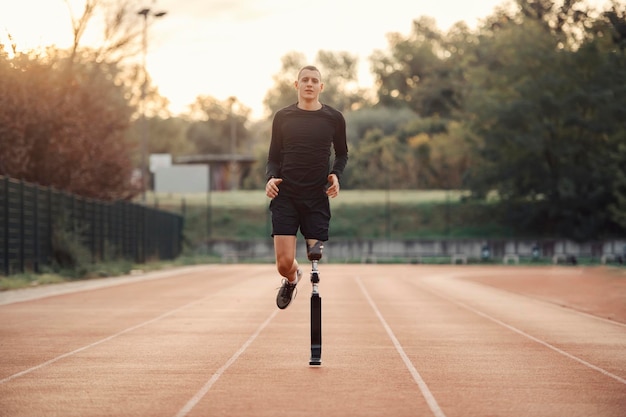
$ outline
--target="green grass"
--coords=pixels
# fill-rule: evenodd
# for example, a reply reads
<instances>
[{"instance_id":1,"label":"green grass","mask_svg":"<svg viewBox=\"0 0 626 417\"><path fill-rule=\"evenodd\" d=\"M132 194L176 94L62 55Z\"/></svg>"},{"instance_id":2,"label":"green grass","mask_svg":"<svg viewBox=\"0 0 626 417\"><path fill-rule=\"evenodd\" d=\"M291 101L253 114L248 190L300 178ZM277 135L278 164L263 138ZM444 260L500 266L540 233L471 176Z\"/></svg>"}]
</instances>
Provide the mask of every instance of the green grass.
<instances>
[{"instance_id":1,"label":"green grass","mask_svg":"<svg viewBox=\"0 0 626 417\"><path fill-rule=\"evenodd\" d=\"M28 274L20 274L12 275L8 277L0 276L0 291L12 290L21 288L34 287L40 285L59 283L67 281L67 278L59 275L50 273L42 274L26 273Z\"/></svg>"},{"instance_id":2,"label":"green grass","mask_svg":"<svg viewBox=\"0 0 626 417\"><path fill-rule=\"evenodd\" d=\"M65 271L55 272L48 272L39 274L33 273L16 274L8 276L0 276L0 291L5 291L26 288L36 287L41 285L54 284L79 280L119 276L130 274L134 270L139 270L145 272L160 270L176 267L220 262L222 258L218 257L197 253L192 255L186 254L182 255L175 260L167 261L156 261L143 264L135 264L125 261L117 261L102 263L93 266L91 271L82 276L77 276L73 273L69 274Z\"/></svg>"},{"instance_id":3,"label":"green grass","mask_svg":"<svg viewBox=\"0 0 626 417\"><path fill-rule=\"evenodd\" d=\"M446 237L470 237L475 233L485 236L481 231L488 229L490 235L501 233L499 226L477 221L477 209L465 207L458 209L467 192L456 190L363 190L342 190L339 197L330 200L333 217L331 221L331 233L334 238L391 238L396 239ZM271 230L268 206L270 201L265 195L264 190L240 190L191 194L147 194L147 204L185 215L185 239L188 246L192 248L207 240L218 239L243 240L268 238ZM473 225L469 230L467 224Z\"/></svg>"},{"instance_id":4,"label":"green grass","mask_svg":"<svg viewBox=\"0 0 626 417\"><path fill-rule=\"evenodd\" d=\"M264 190L238 190L236 191L225 191L206 193L178 194L174 193L147 193L146 198L147 204L176 211L180 211L182 207L205 207L209 205L213 207L244 208L260 207L266 208L270 201L265 195ZM417 204L444 202L448 201L452 203L460 201L462 197L467 195L467 192L455 190L448 191L442 190L389 190L342 190L337 198L331 200L331 206L336 207L344 205Z\"/></svg>"},{"instance_id":5,"label":"green grass","mask_svg":"<svg viewBox=\"0 0 626 417\"><path fill-rule=\"evenodd\" d=\"M490 204L464 203L465 192L440 190L428 191L400 190L384 190L366 191L342 190L339 197L331 200L332 213L331 232L333 238L347 238L368 239L387 238L394 239L490 237L509 236L510 232L497 223L489 212ZM209 196L205 194L166 194L158 195L148 194L148 204L158 203L159 208L182 213L185 218L184 236L188 249L198 247L208 240L219 239L237 240L268 239L271 231L270 218L268 207L270 201L261 190L250 191L214 192Z\"/></svg>"}]
</instances>

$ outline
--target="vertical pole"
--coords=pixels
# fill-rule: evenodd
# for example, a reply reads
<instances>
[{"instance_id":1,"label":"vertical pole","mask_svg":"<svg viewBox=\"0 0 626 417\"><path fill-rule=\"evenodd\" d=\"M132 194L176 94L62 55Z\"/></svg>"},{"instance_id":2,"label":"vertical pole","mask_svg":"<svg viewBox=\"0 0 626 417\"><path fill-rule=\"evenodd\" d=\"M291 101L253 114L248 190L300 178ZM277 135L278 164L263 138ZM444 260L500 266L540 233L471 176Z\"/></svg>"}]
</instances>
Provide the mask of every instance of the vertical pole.
<instances>
[{"instance_id":1,"label":"vertical pole","mask_svg":"<svg viewBox=\"0 0 626 417\"><path fill-rule=\"evenodd\" d=\"M386 250L389 251L389 243L391 236L391 195L390 197L391 189L391 171L392 163L394 159L391 150L386 147L381 150L380 158L385 172L386 191L385 198L385 230Z\"/></svg>"},{"instance_id":2,"label":"vertical pole","mask_svg":"<svg viewBox=\"0 0 626 417\"><path fill-rule=\"evenodd\" d=\"M142 201L145 205L146 199L146 189L148 185L149 170L147 166L147 155L149 151L147 144L148 139L147 136L146 109L146 92L148 80L147 67L147 41L148 17L151 16L157 18L163 17L168 12L162 11L154 13L150 8L144 8L137 12L137 14L143 16L142 50L143 56L142 68L143 74L143 81L141 91L141 118L142 122L141 141L141 170L142 192Z\"/></svg>"},{"instance_id":3,"label":"vertical pole","mask_svg":"<svg viewBox=\"0 0 626 417\"><path fill-rule=\"evenodd\" d=\"M233 111L233 107L236 101L237 101L236 97L232 96L229 99L230 136L230 163L229 167L230 183L230 190L232 191L238 189L238 168L236 158L236 126L235 119Z\"/></svg>"},{"instance_id":4,"label":"vertical pole","mask_svg":"<svg viewBox=\"0 0 626 417\"><path fill-rule=\"evenodd\" d=\"M10 220L9 222L9 217L10 209L9 211L10 202L9 181L9 177L3 177L4 192L4 208L3 206L4 214L4 239L3 258L4 275L8 277L11 271L10 267L10 263L9 248L10 248L9 239L10 235L9 230Z\"/></svg>"},{"instance_id":5,"label":"vertical pole","mask_svg":"<svg viewBox=\"0 0 626 417\"><path fill-rule=\"evenodd\" d=\"M146 95L147 73L146 63L147 51L147 18L149 10L143 13L143 35L142 44L143 60L142 64L143 80L141 88L141 107L142 111L141 118L141 171L142 193L142 201L145 205L146 199L147 177L148 168L147 170L147 133L146 110Z\"/></svg>"},{"instance_id":6,"label":"vertical pole","mask_svg":"<svg viewBox=\"0 0 626 417\"><path fill-rule=\"evenodd\" d=\"M311 280L312 284L311 305L311 357L308 365L321 365L322 335L322 325L321 298L318 289L319 280L318 261L314 260L312 264Z\"/></svg>"},{"instance_id":7,"label":"vertical pole","mask_svg":"<svg viewBox=\"0 0 626 417\"><path fill-rule=\"evenodd\" d=\"M24 274L25 270L25 217L24 210L25 206L24 201L24 181L20 179L19 186L19 211L20 209L19 220L19 272Z\"/></svg>"},{"instance_id":8,"label":"vertical pole","mask_svg":"<svg viewBox=\"0 0 626 417\"><path fill-rule=\"evenodd\" d=\"M206 220L206 235L207 253L208 255L209 248L212 232L212 200L211 202L212 183L211 166L209 163L207 166L208 177L207 184L207 197Z\"/></svg>"},{"instance_id":9,"label":"vertical pole","mask_svg":"<svg viewBox=\"0 0 626 417\"><path fill-rule=\"evenodd\" d=\"M52 240L53 232L53 218L54 214L52 188L48 186L46 189L46 226L45 252L44 259L46 264L49 264L53 256Z\"/></svg>"},{"instance_id":10,"label":"vertical pole","mask_svg":"<svg viewBox=\"0 0 626 417\"><path fill-rule=\"evenodd\" d=\"M445 217L445 236L447 237L449 236L450 228L450 189L451 188L447 187L446 192L446 196Z\"/></svg>"},{"instance_id":11,"label":"vertical pole","mask_svg":"<svg viewBox=\"0 0 626 417\"><path fill-rule=\"evenodd\" d=\"M34 184L33 216L33 254L34 256L33 269L35 273L40 273L40 251L39 220L40 216L39 211L39 186Z\"/></svg>"}]
</instances>

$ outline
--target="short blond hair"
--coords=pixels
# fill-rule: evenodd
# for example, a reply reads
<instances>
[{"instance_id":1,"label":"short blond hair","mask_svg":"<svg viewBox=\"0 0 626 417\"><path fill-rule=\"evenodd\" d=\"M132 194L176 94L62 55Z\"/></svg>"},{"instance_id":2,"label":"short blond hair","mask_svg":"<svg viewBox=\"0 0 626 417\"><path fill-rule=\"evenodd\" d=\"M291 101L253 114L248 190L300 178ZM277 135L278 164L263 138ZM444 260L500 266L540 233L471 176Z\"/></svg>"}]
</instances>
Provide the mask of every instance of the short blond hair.
<instances>
[{"instance_id":1,"label":"short blond hair","mask_svg":"<svg viewBox=\"0 0 626 417\"><path fill-rule=\"evenodd\" d=\"M316 66L312 65L306 65L299 70L297 78L299 81L302 72L306 70L315 71L319 73L320 75L320 81L321 79L321 72Z\"/></svg>"}]
</instances>

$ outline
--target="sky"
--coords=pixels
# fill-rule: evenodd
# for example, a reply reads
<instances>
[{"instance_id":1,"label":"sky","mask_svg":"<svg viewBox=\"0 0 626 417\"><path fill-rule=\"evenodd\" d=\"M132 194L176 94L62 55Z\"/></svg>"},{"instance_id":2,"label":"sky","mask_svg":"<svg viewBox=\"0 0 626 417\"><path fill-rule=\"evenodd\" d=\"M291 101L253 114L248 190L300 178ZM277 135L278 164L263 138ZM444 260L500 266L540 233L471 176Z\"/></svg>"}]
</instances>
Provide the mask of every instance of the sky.
<instances>
[{"instance_id":1,"label":"sky","mask_svg":"<svg viewBox=\"0 0 626 417\"><path fill-rule=\"evenodd\" d=\"M166 15L152 22L148 35L147 69L162 95L170 100L170 109L174 114L183 113L198 95L206 95L221 100L234 96L243 104L252 109L252 120L264 117L263 98L274 83L272 77L281 70L281 57L291 52L300 52L312 63L319 50L350 53L359 57L359 86L369 88L372 84L368 58L375 50L388 50L387 34L396 32L406 36L410 33L413 20L423 16L434 18L438 27L444 31L459 21L464 21L471 27L492 13L495 6L504 4L506 0L387 0L381 1L349 0L314 0L308 1L280 0L137 0L138 8L149 7L154 11L167 11ZM17 45L25 49L54 44L59 47L69 47L71 40L70 16L65 0L0 0L0 42L6 42L6 34L10 33ZM69 0L77 16L81 10L82 0Z\"/></svg>"}]
</instances>

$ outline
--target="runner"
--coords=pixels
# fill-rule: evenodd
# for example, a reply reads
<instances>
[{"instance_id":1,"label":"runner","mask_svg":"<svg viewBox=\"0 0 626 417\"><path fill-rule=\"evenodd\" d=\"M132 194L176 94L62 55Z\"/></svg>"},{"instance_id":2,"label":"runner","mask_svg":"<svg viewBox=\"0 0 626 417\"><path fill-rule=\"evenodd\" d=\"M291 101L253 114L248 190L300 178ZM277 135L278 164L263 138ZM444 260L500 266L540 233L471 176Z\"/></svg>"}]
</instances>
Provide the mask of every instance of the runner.
<instances>
[{"instance_id":1,"label":"runner","mask_svg":"<svg viewBox=\"0 0 626 417\"><path fill-rule=\"evenodd\" d=\"M274 116L266 172L266 195L271 199L272 229L277 269L283 280L276 300L278 308L283 309L289 305L294 295L294 291L303 274L296 259L296 236L299 229L306 240L308 259L321 259L323 243L327 241L331 215L328 197L335 198L339 193L341 176L348 160L345 119L339 111L318 101L324 86L320 72L315 66L305 66L300 71L294 84L297 91L297 102L278 111ZM332 169L329 165L332 146L334 150L334 160Z\"/></svg>"}]
</instances>

